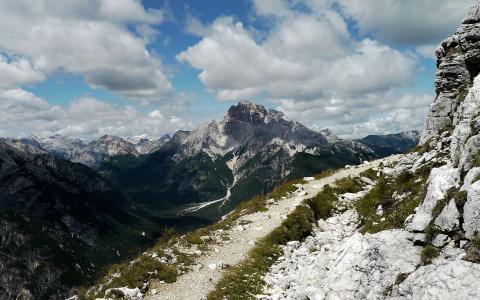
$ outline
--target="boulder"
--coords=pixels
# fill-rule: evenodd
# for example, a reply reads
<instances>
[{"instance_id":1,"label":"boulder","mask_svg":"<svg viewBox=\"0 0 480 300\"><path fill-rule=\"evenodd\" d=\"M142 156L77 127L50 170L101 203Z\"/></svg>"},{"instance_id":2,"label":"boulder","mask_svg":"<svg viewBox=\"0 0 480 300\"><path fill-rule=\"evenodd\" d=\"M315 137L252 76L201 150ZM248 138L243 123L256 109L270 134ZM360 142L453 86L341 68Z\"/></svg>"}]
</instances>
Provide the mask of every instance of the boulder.
<instances>
[{"instance_id":1,"label":"boulder","mask_svg":"<svg viewBox=\"0 0 480 300\"><path fill-rule=\"evenodd\" d=\"M458 210L454 199L451 199L449 202L443 209L439 216L435 219L434 224L440 228L443 231L451 232L452 231L459 228L459 220L460 214Z\"/></svg>"},{"instance_id":2,"label":"boulder","mask_svg":"<svg viewBox=\"0 0 480 300\"><path fill-rule=\"evenodd\" d=\"M465 231L465 237L471 239L475 234L480 232L480 182L475 182L477 183L472 184L468 192L467 196L467 200L464 206L464 222L463 227Z\"/></svg>"}]
</instances>

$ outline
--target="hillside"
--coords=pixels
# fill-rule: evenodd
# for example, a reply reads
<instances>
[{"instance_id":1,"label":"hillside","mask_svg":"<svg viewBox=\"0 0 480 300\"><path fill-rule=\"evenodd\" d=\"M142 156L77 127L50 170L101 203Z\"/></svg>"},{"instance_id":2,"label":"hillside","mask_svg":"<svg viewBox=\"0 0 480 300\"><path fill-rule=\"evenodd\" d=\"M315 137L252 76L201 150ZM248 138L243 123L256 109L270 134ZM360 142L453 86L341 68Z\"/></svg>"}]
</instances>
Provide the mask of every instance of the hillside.
<instances>
[{"instance_id":1,"label":"hillside","mask_svg":"<svg viewBox=\"0 0 480 300\"><path fill-rule=\"evenodd\" d=\"M179 230L207 224L203 220L190 218L162 219L130 202L106 180L88 167L44 154L33 155L0 142L0 230L2 234L0 240L0 298L7 299L22 297L37 299L58 299L68 294L72 287L91 281L99 275L105 266L117 262L149 245L160 235L163 228L176 226Z\"/></svg>"},{"instance_id":2,"label":"hillside","mask_svg":"<svg viewBox=\"0 0 480 300\"><path fill-rule=\"evenodd\" d=\"M118 163L110 162L102 165L100 172L114 181L127 194L141 203L154 210L167 210L203 216L215 220L248 198L271 191L274 187L290 179L314 175L328 169L334 169L348 165L358 164L364 161L406 151L416 145L415 135L397 135L392 138L378 136L382 143L377 140L364 144L363 140L350 141L332 137L332 133L312 131L300 123L289 120L283 113L275 110L268 110L264 107L247 101L241 101L238 105L232 106L220 122L210 121L192 132L180 131L173 135L172 139L157 151L144 158L139 164L129 159L127 165L119 158Z\"/></svg>"},{"instance_id":3,"label":"hillside","mask_svg":"<svg viewBox=\"0 0 480 300\"><path fill-rule=\"evenodd\" d=\"M365 163L357 169L350 168L283 186L262 198L251 200L220 222L205 229L161 243L138 258L137 262L159 256L171 266L179 270L180 277L165 279L162 271L151 277L137 277L133 281L119 280L113 286L108 280L89 292L101 290L101 295L111 299L114 293L132 299L188 299L194 297L201 299L474 299L480 298L478 275L480 270L480 164L478 143L480 136L480 80L478 76L480 12L480 2L475 2L456 32L436 49L437 61L436 97L426 120L419 146L411 153L372 163ZM117 272L121 278L129 277L133 268L125 266ZM181 254L190 253L190 260L175 261ZM367 139L378 143L377 137Z\"/></svg>"}]
</instances>

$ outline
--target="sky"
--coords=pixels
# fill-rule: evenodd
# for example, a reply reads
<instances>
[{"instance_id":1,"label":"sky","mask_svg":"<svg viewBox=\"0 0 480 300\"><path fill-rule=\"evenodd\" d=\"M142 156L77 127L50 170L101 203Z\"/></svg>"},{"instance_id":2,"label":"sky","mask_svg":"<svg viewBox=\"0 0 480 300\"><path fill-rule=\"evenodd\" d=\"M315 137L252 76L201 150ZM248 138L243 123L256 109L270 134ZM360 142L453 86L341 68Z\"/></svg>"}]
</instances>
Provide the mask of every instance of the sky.
<instances>
[{"instance_id":1,"label":"sky","mask_svg":"<svg viewBox=\"0 0 480 300\"><path fill-rule=\"evenodd\" d=\"M155 137L180 130L190 130L209 120L220 120L231 105L245 99L285 112L290 119L304 124L315 130L328 128L341 137L349 138L419 129L434 98L435 49L440 42L455 31L473 0L165 0L78 0L65 1L45 0L0 0L0 132L0 136L9 137L62 134L67 136L90 139L106 134L125 136L145 134Z\"/></svg>"}]
</instances>

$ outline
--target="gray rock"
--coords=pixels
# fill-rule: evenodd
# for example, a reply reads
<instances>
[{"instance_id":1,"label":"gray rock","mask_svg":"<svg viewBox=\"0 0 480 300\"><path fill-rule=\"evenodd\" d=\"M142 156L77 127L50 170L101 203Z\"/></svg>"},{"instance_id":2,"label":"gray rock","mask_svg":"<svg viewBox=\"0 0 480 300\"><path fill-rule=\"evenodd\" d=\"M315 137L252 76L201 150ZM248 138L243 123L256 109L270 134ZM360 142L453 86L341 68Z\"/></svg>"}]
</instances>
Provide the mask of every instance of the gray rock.
<instances>
[{"instance_id":1,"label":"gray rock","mask_svg":"<svg viewBox=\"0 0 480 300\"><path fill-rule=\"evenodd\" d=\"M428 181L427 193L425 198L410 222L407 226L407 229L411 231L423 231L431 221L432 217L432 209L436 206L437 202L445 197L448 190L456 185L459 179L459 175L457 169L451 167L451 166L446 165L439 168L432 169Z\"/></svg>"},{"instance_id":2,"label":"gray rock","mask_svg":"<svg viewBox=\"0 0 480 300\"><path fill-rule=\"evenodd\" d=\"M477 275L480 274L480 265L462 260L451 261L440 259L429 265L420 267L406 278L406 280L393 290L391 299L433 299L437 300L452 299L480 299L480 282Z\"/></svg>"},{"instance_id":3,"label":"gray rock","mask_svg":"<svg viewBox=\"0 0 480 300\"><path fill-rule=\"evenodd\" d=\"M471 7L466 15L462 21L462 23L467 24L476 23L480 21L480 4L479 2L475 2Z\"/></svg>"},{"instance_id":4,"label":"gray rock","mask_svg":"<svg viewBox=\"0 0 480 300\"><path fill-rule=\"evenodd\" d=\"M450 241L450 239L447 235L443 234L439 234L433 239L432 244L433 246L438 247L443 247L447 245Z\"/></svg>"},{"instance_id":5,"label":"gray rock","mask_svg":"<svg viewBox=\"0 0 480 300\"><path fill-rule=\"evenodd\" d=\"M466 238L472 238L476 233L480 232L480 182L477 182L472 185L468 191L467 200L464 206L464 222L463 226L465 233Z\"/></svg>"},{"instance_id":6,"label":"gray rock","mask_svg":"<svg viewBox=\"0 0 480 300\"><path fill-rule=\"evenodd\" d=\"M440 214L436 219L434 223L436 225L443 231L447 231L450 232L454 230L459 228L459 220L460 214L456 206L455 200L451 199L447 205L444 208Z\"/></svg>"},{"instance_id":7,"label":"gray rock","mask_svg":"<svg viewBox=\"0 0 480 300\"><path fill-rule=\"evenodd\" d=\"M479 175L480 175L480 167L476 167L471 169L470 169L464 178L464 181L462 187L459 189L462 191L468 191L470 188L472 183L474 183L474 179Z\"/></svg>"}]
</instances>

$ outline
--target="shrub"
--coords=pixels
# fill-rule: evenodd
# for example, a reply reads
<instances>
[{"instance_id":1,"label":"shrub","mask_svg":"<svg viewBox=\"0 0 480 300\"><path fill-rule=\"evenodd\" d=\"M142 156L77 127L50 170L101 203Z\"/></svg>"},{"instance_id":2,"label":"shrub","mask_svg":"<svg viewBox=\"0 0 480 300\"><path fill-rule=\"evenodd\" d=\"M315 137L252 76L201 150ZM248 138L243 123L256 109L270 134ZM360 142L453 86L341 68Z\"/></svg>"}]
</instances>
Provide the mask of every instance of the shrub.
<instances>
[{"instance_id":1,"label":"shrub","mask_svg":"<svg viewBox=\"0 0 480 300\"><path fill-rule=\"evenodd\" d=\"M330 186L326 185L321 192L320 192L314 197L307 200L307 203L311 208L313 212L315 220L324 219L330 216L332 212L335 207L335 202L338 200L335 194L335 190Z\"/></svg>"},{"instance_id":2,"label":"shrub","mask_svg":"<svg viewBox=\"0 0 480 300\"><path fill-rule=\"evenodd\" d=\"M212 300L235 299L255 299L255 295L261 293L264 285L263 276L282 253L280 245L285 245L288 241L297 240L299 241L311 234L313 228L312 223L314 220L313 211L307 205L300 205L294 210L280 226L275 229L266 237L259 242L249 253L248 258L236 266L229 269L216 286L215 290L208 295L207 299Z\"/></svg>"},{"instance_id":3,"label":"shrub","mask_svg":"<svg viewBox=\"0 0 480 300\"><path fill-rule=\"evenodd\" d=\"M433 260L434 259L439 256L440 253L438 249L435 247L431 245L427 245L422 249L421 254L421 264L424 265L430 264Z\"/></svg>"},{"instance_id":4,"label":"shrub","mask_svg":"<svg viewBox=\"0 0 480 300\"><path fill-rule=\"evenodd\" d=\"M464 260L470 261L471 262L480 263L480 234L476 234L471 240L467 246L466 249L466 254L464 258Z\"/></svg>"},{"instance_id":5,"label":"shrub","mask_svg":"<svg viewBox=\"0 0 480 300\"><path fill-rule=\"evenodd\" d=\"M366 233L375 233L384 230L396 228L403 228L406 218L413 213L415 209L425 197L427 185L426 183L428 176L427 168L424 168L415 173L403 172L395 177L386 176L379 179L373 189L362 198L355 203L355 207L362 221L362 227L361 232ZM381 204L384 211L382 215L376 215L376 209ZM401 198L396 197L401 196Z\"/></svg>"}]
</instances>

